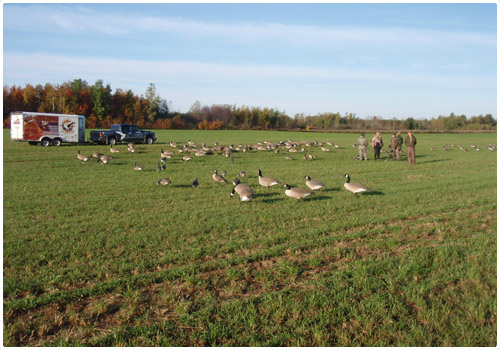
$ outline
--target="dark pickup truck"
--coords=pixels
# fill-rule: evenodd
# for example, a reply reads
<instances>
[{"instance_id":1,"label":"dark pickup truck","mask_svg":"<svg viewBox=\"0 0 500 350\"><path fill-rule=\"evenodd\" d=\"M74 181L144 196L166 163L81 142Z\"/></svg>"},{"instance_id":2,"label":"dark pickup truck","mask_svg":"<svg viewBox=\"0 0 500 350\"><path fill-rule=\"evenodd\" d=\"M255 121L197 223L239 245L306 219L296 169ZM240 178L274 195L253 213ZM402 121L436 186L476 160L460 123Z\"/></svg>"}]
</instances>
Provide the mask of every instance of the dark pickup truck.
<instances>
[{"instance_id":1,"label":"dark pickup truck","mask_svg":"<svg viewBox=\"0 0 500 350\"><path fill-rule=\"evenodd\" d=\"M154 132L142 130L141 128L136 125L132 124L115 124L111 126L110 130L96 131L90 131L90 138L91 142L108 144L112 145L118 142L139 143L151 144L156 141L156 136Z\"/></svg>"}]
</instances>

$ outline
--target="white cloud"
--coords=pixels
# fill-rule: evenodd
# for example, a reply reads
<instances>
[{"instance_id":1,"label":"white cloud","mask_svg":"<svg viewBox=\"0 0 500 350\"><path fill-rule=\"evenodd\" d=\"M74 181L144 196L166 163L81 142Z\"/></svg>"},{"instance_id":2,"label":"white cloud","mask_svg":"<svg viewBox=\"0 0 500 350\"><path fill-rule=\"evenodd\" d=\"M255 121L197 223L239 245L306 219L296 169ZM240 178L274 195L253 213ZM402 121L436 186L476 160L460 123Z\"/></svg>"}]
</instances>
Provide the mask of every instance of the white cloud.
<instances>
[{"instance_id":1,"label":"white cloud","mask_svg":"<svg viewBox=\"0 0 500 350\"><path fill-rule=\"evenodd\" d=\"M120 14L92 12L87 8L80 6L76 7L62 6L11 6L4 6L4 28L53 32L64 31L80 35L91 33L99 33L111 36L126 36L134 34L155 35L175 34L182 37L199 38L209 38L213 40L230 41L243 45L248 44L271 42L294 46L324 48L328 45L341 45L340 48L360 45L389 47L394 45L403 46L417 46L438 48L455 44L466 45L470 44L492 46L496 46L496 36L491 34L437 30L390 27L369 27L358 25L351 27L337 27L333 24L327 27L307 25L295 25L276 23L218 23L149 16L128 16Z\"/></svg>"}]
</instances>

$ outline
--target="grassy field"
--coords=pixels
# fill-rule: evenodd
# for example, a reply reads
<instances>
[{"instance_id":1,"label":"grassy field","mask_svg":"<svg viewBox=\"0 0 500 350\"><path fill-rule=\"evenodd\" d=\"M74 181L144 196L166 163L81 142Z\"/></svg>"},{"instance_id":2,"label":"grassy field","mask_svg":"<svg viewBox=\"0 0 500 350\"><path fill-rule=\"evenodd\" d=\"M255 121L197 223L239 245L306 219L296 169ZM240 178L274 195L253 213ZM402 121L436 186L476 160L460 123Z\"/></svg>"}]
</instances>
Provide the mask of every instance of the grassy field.
<instances>
[{"instance_id":1,"label":"grassy field","mask_svg":"<svg viewBox=\"0 0 500 350\"><path fill-rule=\"evenodd\" d=\"M96 151L110 154L108 146L90 145L51 147L46 148L10 141L8 130L4 130L3 152L3 294L4 346L383 346L495 346L497 342L496 268L497 256L497 154L485 147L496 142L496 134L418 135L416 166L403 161L374 161L370 149L368 162L353 161L356 134L240 131L157 131L158 144L136 146L137 153L127 154L123 145L115 147L122 151L106 166L93 159L84 164L77 160L77 149L87 156ZM317 145L308 148L318 159L305 161L300 151L285 159L287 152L255 151L233 153L234 162L217 153L181 163L182 154L175 154L162 174L155 171L161 148L170 149L170 140L183 144L190 140L208 145L251 144L286 140L336 142L342 147L323 153ZM211 177L214 170L227 170L229 182L243 169L248 173L243 182L252 186L257 197L247 204L229 196L233 185L215 183ZM283 183L305 188L304 175L323 181L328 187L299 202L284 195ZM358 197L343 188L345 174L373 190ZM276 177L282 184L266 190L258 185L258 168L267 176ZM444 144L465 145L469 153L452 146L450 151L441 150ZM156 182L162 177L170 177L172 185L156 186ZM144 167L144 171L133 171L135 161ZM197 189L189 186L196 177L200 183ZM473 142L482 149L474 152L468 142ZM387 145L391 135L382 135Z\"/></svg>"}]
</instances>

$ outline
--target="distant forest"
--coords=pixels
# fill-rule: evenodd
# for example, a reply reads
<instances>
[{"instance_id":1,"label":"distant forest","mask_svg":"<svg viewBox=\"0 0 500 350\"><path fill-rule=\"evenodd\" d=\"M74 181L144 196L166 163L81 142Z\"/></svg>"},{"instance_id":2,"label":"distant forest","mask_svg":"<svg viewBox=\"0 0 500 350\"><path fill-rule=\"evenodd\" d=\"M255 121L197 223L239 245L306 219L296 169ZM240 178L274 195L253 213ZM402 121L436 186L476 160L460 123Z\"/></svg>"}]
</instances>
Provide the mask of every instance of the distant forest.
<instances>
[{"instance_id":1,"label":"distant forest","mask_svg":"<svg viewBox=\"0 0 500 350\"><path fill-rule=\"evenodd\" d=\"M153 83L147 88L145 94L139 96L128 90L117 89L113 92L109 84L104 85L103 80L98 80L92 85L81 79L56 85L49 84L32 86L28 83L25 87L11 86L3 86L3 112L4 128L10 128L10 113L14 111L23 111L53 113L78 114L86 116L86 128L106 128L115 123L134 123L144 128L161 129L263 129L286 130L415 130L442 131L469 130L496 130L496 120L490 114L466 117L452 113L447 116L438 116L431 119L407 118L403 120L395 119L384 119L376 116L362 119L351 113L342 114L336 113L323 113L315 115L296 115L291 117L283 112L271 108L225 105L202 106L199 101L195 101L188 112L184 113L170 111L168 102L159 96Z\"/></svg>"}]
</instances>

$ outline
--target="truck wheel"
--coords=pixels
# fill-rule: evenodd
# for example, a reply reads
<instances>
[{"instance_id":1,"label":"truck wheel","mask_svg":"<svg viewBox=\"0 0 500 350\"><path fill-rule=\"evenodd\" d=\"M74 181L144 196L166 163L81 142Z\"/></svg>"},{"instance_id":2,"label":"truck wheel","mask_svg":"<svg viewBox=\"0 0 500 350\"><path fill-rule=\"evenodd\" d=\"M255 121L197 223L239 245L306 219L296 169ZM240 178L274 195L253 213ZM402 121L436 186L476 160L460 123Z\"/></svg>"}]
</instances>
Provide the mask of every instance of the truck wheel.
<instances>
[{"instance_id":1,"label":"truck wheel","mask_svg":"<svg viewBox=\"0 0 500 350\"><path fill-rule=\"evenodd\" d=\"M108 144L111 145L115 145L116 143L116 138L112 137L108 138Z\"/></svg>"},{"instance_id":2,"label":"truck wheel","mask_svg":"<svg viewBox=\"0 0 500 350\"><path fill-rule=\"evenodd\" d=\"M41 145L44 147L48 147L50 144L50 139L44 138L43 140L42 138Z\"/></svg>"},{"instance_id":3,"label":"truck wheel","mask_svg":"<svg viewBox=\"0 0 500 350\"><path fill-rule=\"evenodd\" d=\"M54 139L52 142L52 143L54 146L59 147L61 144L61 140L59 139Z\"/></svg>"},{"instance_id":4,"label":"truck wheel","mask_svg":"<svg viewBox=\"0 0 500 350\"><path fill-rule=\"evenodd\" d=\"M147 137L146 140L146 144L152 144L153 142L153 138L151 137Z\"/></svg>"}]
</instances>

